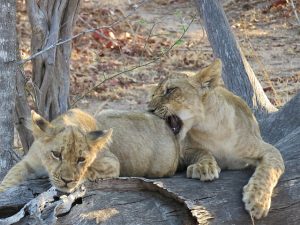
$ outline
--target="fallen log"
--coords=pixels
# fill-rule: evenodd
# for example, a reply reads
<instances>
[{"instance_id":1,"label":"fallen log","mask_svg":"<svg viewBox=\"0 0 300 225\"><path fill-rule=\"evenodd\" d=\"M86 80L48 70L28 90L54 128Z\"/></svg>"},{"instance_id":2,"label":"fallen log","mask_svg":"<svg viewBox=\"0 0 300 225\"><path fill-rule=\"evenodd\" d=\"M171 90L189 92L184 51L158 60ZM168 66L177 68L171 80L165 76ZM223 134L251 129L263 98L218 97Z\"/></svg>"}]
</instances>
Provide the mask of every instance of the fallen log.
<instances>
[{"instance_id":1,"label":"fallen log","mask_svg":"<svg viewBox=\"0 0 300 225\"><path fill-rule=\"evenodd\" d=\"M252 173L251 169L242 171L222 171L219 179L212 182L203 182L192 179L187 179L184 174L179 174L173 177L153 180L141 178L125 178L102 180L95 182L89 182L85 184L86 189L72 195L62 197L53 188L36 197L37 192L48 189L49 185L48 180L35 180L29 181L21 186L10 189L0 195L0 224L13 224L7 222L19 220L18 224L95 224L99 222L105 224L160 224L251 224L251 218L245 210L242 200L242 188L248 181ZM300 133L300 128L279 142L277 148L283 149L283 155L286 165L286 171L275 190L269 215L265 218L255 221L255 224L298 224L300 220L299 210L300 206L300 158L300 152L296 147L299 143L290 141L296 140ZM22 209L25 213L20 213L19 208L24 205ZM18 212L19 214L11 215Z\"/></svg>"}]
</instances>

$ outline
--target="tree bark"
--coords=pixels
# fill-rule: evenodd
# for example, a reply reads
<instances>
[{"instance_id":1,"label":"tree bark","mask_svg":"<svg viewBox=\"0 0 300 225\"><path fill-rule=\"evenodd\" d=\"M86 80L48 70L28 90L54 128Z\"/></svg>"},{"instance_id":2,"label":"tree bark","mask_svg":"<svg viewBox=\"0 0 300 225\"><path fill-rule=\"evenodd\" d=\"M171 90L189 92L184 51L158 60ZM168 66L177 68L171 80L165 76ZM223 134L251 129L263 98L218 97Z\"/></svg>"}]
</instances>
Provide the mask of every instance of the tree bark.
<instances>
[{"instance_id":1,"label":"tree bark","mask_svg":"<svg viewBox=\"0 0 300 225\"><path fill-rule=\"evenodd\" d=\"M235 38L221 4L220 4L219 0L196 0L196 4L201 17L204 22L204 24L208 38L213 50L214 56L220 58L223 63L223 70L222 76L226 87L231 91L245 100L256 116L261 117L269 113L277 111L277 110L271 103L265 94L251 67L247 61L240 48L238 43Z\"/></svg>"},{"instance_id":2,"label":"tree bark","mask_svg":"<svg viewBox=\"0 0 300 225\"><path fill-rule=\"evenodd\" d=\"M13 0L1 0L0 3L0 72L0 97L1 101L0 108L0 138L1 136L0 145L0 180L7 169L8 169L12 166L13 162L11 153L12 151L14 134L13 113L15 101L15 87L16 71L17 49L16 19L16 2Z\"/></svg>"},{"instance_id":3,"label":"tree bark","mask_svg":"<svg viewBox=\"0 0 300 225\"><path fill-rule=\"evenodd\" d=\"M38 112L46 118L51 120L68 110L69 84L69 66L71 50L71 43L69 42L62 45L55 47L32 60L33 66L33 81L38 89L36 92L36 107ZM40 51L61 41L71 37L79 7L80 0L55 0L43 1L27 0L27 10L32 29L31 50L33 54Z\"/></svg>"}]
</instances>

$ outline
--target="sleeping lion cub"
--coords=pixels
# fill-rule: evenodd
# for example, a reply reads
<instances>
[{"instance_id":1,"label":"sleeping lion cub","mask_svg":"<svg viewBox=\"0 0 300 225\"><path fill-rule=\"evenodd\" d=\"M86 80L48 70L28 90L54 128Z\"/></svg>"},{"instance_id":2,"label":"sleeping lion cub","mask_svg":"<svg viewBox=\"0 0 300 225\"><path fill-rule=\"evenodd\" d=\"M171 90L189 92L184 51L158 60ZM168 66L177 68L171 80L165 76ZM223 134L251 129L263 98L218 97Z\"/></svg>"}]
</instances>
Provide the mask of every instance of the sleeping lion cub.
<instances>
[{"instance_id":1,"label":"sleeping lion cub","mask_svg":"<svg viewBox=\"0 0 300 225\"><path fill-rule=\"evenodd\" d=\"M212 180L218 178L220 169L240 169L250 166L255 166L256 169L248 184L243 188L243 199L246 209L251 215L257 219L267 215L270 207L272 192L284 170L284 165L282 157L280 153L276 148L262 140L257 121L249 108L241 98L228 91L219 84L221 76L222 64L219 59L192 77L172 78L162 81L156 88L149 104L149 110L162 118L169 118L174 117L171 126L181 141L181 145L182 155L186 155L185 151L197 150L199 155L193 154L191 155L197 162L187 167L187 177L194 178L198 178L202 180Z\"/></svg>"},{"instance_id":2,"label":"sleeping lion cub","mask_svg":"<svg viewBox=\"0 0 300 225\"><path fill-rule=\"evenodd\" d=\"M175 173L178 165L179 157L179 146L177 141L171 130L162 119L149 113L137 112L129 112L108 110L101 112L97 117L101 126L97 126L97 122L92 116L77 109L72 109L57 118L50 123L33 111L31 129L35 139L27 155L8 172L0 186L0 192L5 190L10 187L15 186L27 179L32 179L46 176L57 189L64 192L71 192L81 183L86 179L93 180L100 178L109 178L121 176L134 176L157 177L170 176ZM98 130L98 127L108 130Z\"/></svg>"}]
</instances>

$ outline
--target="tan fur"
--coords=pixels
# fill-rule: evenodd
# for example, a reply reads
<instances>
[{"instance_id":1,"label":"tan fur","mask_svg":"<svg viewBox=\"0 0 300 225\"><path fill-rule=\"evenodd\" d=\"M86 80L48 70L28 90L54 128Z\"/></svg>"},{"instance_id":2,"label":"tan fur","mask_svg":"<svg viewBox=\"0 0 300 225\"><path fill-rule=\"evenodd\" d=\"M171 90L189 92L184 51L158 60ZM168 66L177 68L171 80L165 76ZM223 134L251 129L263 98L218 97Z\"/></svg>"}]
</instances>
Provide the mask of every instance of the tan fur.
<instances>
[{"instance_id":1,"label":"tan fur","mask_svg":"<svg viewBox=\"0 0 300 225\"><path fill-rule=\"evenodd\" d=\"M176 171L179 160L179 145L175 137L172 133L170 129L162 119L152 114L143 112L139 112L111 110L105 110L96 115L96 118L101 128L107 129L111 127L114 131L113 137L113 141L109 148L112 153L117 156L120 162L120 176L132 176L155 177L172 176Z\"/></svg>"},{"instance_id":2,"label":"tan fur","mask_svg":"<svg viewBox=\"0 0 300 225\"><path fill-rule=\"evenodd\" d=\"M256 169L248 184L244 187L243 198L246 210L257 219L267 215L270 207L272 192L279 178L284 171L284 164L280 153L276 148L262 140L260 133L258 124L250 109L242 99L219 85L220 81L222 66L220 59L215 62L192 77L188 78L184 77L182 78L168 79L160 83L154 92L152 99L149 105L150 110L162 118L172 115L177 115L183 122L183 127L181 131L178 135L181 142L181 154L184 158L187 167L187 176L191 178L198 178L202 180L212 180L219 177L220 169L240 169L250 166L255 166Z\"/></svg>"},{"instance_id":3,"label":"tan fur","mask_svg":"<svg viewBox=\"0 0 300 225\"><path fill-rule=\"evenodd\" d=\"M70 192L84 180L88 169L101 151L105 151L105 147L110 141L112 130L105 131L101 132L97 130L95 119L88 114L74 108L50 123L32 110L32 122L30 126L35 139L27 155L8 172L0 186L0 192L8 188L19 184L26 179L48 176L52 184L61 191ZM108 176L114 177L118 175L115 171Z\"/></svg>"},{"instance_id":4,"label":"tan fur","mask_svg":"<svg viewBox=\"0 0 300 225\"><path fill-rule=\"evenodd\" d=\"M136 112L106 111L100 113L97 117L99 121L98 126L96 121L92 116L77 109L73 109L56 119L50 123L37 114L32 111L32 120L31 129L33 132L35 140L27 155L8 172L0 186L0 191L3 191L10 187L15 186L27 179L48 176L52 184L58 189L65 192L70 192L86 179L93 180L100 178L108 178L121 176L138 176L155 177L170 176L174 174L177 168L179 157L179 146L174 136L163 120L149 113ZM99 126L107 130L102 132L96 131ZM111 135L114 142L106 149L106 145L111 142ZM78 162L84 157L84 162ZM61 158L56 155L61 153ZM114 129L113 136L111 128Z\"/></svg>"}]
</instances>

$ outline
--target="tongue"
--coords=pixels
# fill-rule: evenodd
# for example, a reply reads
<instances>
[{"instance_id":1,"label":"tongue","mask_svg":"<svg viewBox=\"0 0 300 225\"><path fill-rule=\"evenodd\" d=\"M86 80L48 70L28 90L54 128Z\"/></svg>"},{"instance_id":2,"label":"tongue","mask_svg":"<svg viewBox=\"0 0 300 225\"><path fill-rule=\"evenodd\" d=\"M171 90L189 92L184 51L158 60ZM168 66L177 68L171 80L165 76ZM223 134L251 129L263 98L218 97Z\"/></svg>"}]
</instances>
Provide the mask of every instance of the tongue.
<instances>
[{"instance_id":1,"label":"tongue","mask_svg":"<svg viewBox=\"0 0 300 225\"><path fill-rule=\"evenodd\" d=\"M166 121L169 126L172 130L175 135L177 135L180 131L182 127L183 124L180 118L175 115L171 115L173 116L168 116L166 119Z\"/></svg>"}]
</instances>

